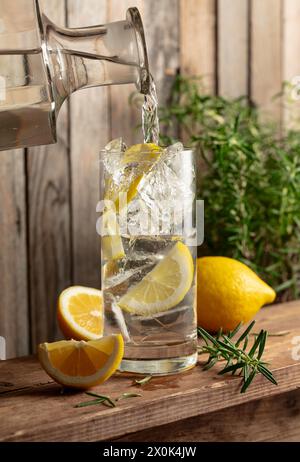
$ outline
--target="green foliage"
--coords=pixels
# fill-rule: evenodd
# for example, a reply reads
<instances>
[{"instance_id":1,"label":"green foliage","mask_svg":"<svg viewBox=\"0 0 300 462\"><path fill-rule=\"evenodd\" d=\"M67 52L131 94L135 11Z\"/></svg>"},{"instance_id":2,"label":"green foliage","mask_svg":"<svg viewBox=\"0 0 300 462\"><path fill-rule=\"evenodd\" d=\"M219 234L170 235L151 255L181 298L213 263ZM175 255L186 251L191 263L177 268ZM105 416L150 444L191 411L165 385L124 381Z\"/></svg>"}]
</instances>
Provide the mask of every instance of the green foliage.
<instances>
[{"instance_id":1,"label":"green foliage","mask_svg":"<svg viewBox=\"0 0 300 462\"><path fill-rule=\"evenodd\" d=\"M300 132L290 130L279 136L277 129L260 120L259 111L244 98L229 100L222 97L202 94L199 81L178 77L174 84L169 105L161 110L160 119L163 130L162 143L168 144L178 137L178 129L180 129L180 137L196 148L198 155L198 197L205 200L205 245L200 248L200 254L229 256L246 263L276 290L281 300L297 298L300 293Z\"/></svg>"}]
</instances>

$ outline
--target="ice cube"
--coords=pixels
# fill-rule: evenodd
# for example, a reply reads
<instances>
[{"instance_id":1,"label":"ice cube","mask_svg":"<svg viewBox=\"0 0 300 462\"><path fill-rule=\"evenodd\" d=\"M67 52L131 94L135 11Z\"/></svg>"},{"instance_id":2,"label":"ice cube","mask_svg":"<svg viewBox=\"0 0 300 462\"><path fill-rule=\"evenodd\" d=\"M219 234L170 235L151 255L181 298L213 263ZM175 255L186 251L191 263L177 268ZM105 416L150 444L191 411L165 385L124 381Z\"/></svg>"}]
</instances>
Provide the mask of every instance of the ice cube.
<instances>
[{"instance_id":1,"label":"ice cube","mask_svg":"<svg viewBox=\"0 0 300 462\"><path fill-rule=\"evenodd\" d=\"M116 186L120 183L122 175L121 173L122 167L121 162L123 155L124 151L126 150L126 146L122 138L118 138L109 142L105 147L102 157L103 164L105 176L111 178L106 188L106 196L113 198L114 196L114 190Z\"/></svg>"},{"instance_id":2,"label":"ice cube","mask_svg":"<svg viewBox=\"0 0 300 462\"><path fill-rule=\"evenodd\" d=\"M166 148L165 149L160 159L168 165L172 165L170 164L177 158L179 154L181 154L184 148L182 143L181 142L177 142L172 145L171 145Z\"/></svg>"},{"instance_id":3,"label":"ice cube","mask_svg":"<svg viewBox=\"0 0 300 462\"><path fill-rule=\"evenodd\" d=\"M127 204L127 209L123 209L123 213L120 216L120 221L122 232L127 233L131 235L146 235L151 234L151 229L150 225L157 224L154 227L155 230L160 223L155 223L155 217L149 217L149 212L148 208L139 197L139 194L135 194L137 195ZM153 234L156 232L153 229Z\"/></svg>"},{"instance_id":4,"label":"ice cube","mask_svg":"<svg viewBox=\"0 0 300 462\"><path fill-rule=\"evenodd\" d=\"M142 261L144 265L147 264L156 263L174 246L175 242L174 238L164 238L160 236L136 236L130 239L128 245L125 244L124 246L126 254L126 261L125 266L130 265L130 268L138 263L140 265Z\"/></svg>"},{"instance_id":5,"label":"ice cube","mask_svg":"<svg viewBox=\"0 0 300 462\"><path fill-rule=\"evenodd\" d=\"M110 142L105 149L103 157L103 164L108 184L106 188L108 190L109 189L107 196L108 197L115 201L120 200L120 194L128 194L130 202L132 199L132 195L134 198L136 191L136 184L145 171L149 169L156 158L148 158L135 146L127 149L121 137ZM126 197L125 200L125 206L126 204ZM122 208L121 202L120 207Z\"/></svg>"},{"instance_id":6,"label":"ice cube","mask_svg":"<svg viewBox=\"0 0 300 462\"><path fill-rule=\"evenodd\" d=\"M152 270L155 265L155 261L148 259L150 260L144 261L140 261L139 266L137 261L135 261L136 266L132 268L127 266L125 270L118 273L118 274L106 279L105 282L105 290L106 290L115 297L119 298L134 284L140 281L146 274Z\"/></svg>"},{"instance_id":7,"label":"ice cube","mask_svg":"<svg viewBox=\"0 0 300 462\"><path fill-rule=\"evenodd\" d=\"M138 186L139 199L145 204L154 220L159 222L160 231L156 234L169 234L176 233L176 228L181 225L184 217L192 214L193 201L195 197L195 192L193 187L195 174L192 160L190 156L185 154L182 143L176 143L166 149L147 174L144 175Z\"/></svg>"},{"instance_id":8,"label":"ice cube","mask_svg":"<svg viewBox=\"0 0 300 462\"><path fill-rule=\"evenodd\" d=\"M124 142L122 137L115 139L110 141L105 147L105 150L109 152L113 151L120 152L125 152L125 151L127 148L126 144Z\"/></svg>"}]
</instances>

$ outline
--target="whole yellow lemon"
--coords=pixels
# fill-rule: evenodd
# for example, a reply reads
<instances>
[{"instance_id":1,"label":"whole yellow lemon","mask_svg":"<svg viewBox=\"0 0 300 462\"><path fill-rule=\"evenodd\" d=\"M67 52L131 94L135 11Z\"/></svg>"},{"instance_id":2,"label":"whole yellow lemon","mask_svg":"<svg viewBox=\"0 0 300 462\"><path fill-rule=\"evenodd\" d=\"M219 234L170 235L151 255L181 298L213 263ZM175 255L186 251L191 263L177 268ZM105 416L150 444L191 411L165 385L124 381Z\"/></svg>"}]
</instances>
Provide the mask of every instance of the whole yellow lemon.
<instances>
[{"instance_id":1,"label":"whole yellow lemon","mask_svg":"<svg viewBox=\"0 0 300 462\"><path fill-rule=\"evenodd\" d=\"M197 259L197 303L198 325L209 331L216 332L221 328L225 331L234 329L240 322L245 323L251 320L260 308L264 305L273 302L276 296L275 291L263 281L248 267L244 264L234 259L223 257L203 257Z\"/></svg>"}]
</instances>

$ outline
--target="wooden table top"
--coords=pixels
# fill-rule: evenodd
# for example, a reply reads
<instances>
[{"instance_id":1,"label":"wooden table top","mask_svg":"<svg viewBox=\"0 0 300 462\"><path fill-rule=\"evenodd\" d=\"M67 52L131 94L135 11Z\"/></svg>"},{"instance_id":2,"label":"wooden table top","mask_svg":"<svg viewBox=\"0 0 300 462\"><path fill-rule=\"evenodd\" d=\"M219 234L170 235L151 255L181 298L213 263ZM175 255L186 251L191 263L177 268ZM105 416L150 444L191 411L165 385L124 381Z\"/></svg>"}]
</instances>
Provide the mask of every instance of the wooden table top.
<instances>
[{"instance_id":1,"label":"wooden table top","mask_svg":"<svg viewBox=\"0 0 300 462\"><path fill-rule=\"evenodd\" d=\"M263 308L257 316L256 331L263 327L273 334L284 331L283 336L270 336L267 341L264 359L270 362L270 367L279 384L275 386L259 375L245 394L240 394L240 377L218 376L217 366L206 372L202 371L201 362L193 370L173 376L152 378L150 382L141 387L133 384L133 377L117 374L104 384L96 387L94 391L114 398L125 392L141 393L143 396L120 401L114 409L100 405L78 408L73 407L78 403L92 399L82 392L66 392L62 395L60 386L53 382L41 368L34 356L5 361L0 361L0 441L92 441L111 440L135 432L223 409L243 403L285 393L300 388L300 360L292 357L293 337L300 336L300 301ZM298 353L300 358L300 340Z\"/></svg>"}]
</instances>

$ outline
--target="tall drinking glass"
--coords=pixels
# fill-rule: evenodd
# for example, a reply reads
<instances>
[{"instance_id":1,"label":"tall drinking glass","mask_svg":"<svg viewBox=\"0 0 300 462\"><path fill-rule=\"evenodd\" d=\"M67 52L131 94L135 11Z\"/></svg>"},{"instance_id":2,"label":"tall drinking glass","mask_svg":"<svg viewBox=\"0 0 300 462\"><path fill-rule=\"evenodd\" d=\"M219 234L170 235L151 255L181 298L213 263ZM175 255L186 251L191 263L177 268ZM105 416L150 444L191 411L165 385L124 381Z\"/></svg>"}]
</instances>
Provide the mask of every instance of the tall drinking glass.
<instances>
[{"instance_id":1,"label":"tall drinking glass","mask_svg":"<svg viewBox=\"0 0 300 462\"><path fill-rule=\"evenodd\" d=\"M194 154L192 150L184 148L178 143L165 149L152 145L142 152L132 148L123 151L121 145L119 149L103 150L100 155L100 172L101 198L99 210L101 214L98 224L98 231L101 236L102 283L105 317L105 333L122 333L125 343L125 354L120 367L121 371L145 374L168 374L185 370L195 365L197 358L196 305L196 273L195 174Z\"/></svg>"}]
</instances>

